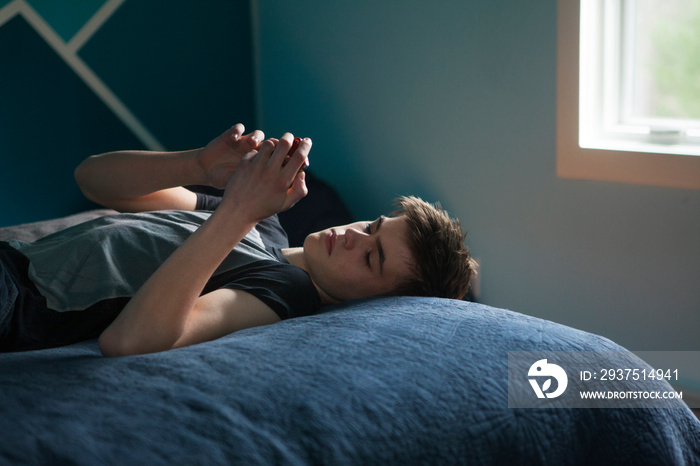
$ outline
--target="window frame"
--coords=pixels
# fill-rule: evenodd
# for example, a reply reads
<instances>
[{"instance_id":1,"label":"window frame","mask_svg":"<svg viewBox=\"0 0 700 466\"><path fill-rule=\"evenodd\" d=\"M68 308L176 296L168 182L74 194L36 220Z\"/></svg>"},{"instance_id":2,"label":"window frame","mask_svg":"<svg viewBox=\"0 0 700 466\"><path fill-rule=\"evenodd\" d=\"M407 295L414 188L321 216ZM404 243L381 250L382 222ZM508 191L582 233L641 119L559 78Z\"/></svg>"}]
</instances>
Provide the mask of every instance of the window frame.
<instances>
[{"instance_id":1,"label":"window frame","mask_svg":"<svg viewBox=\"0 0 700 466\"><path fill-rule=\"evenodd\" d=\"M557 75L557 175L562 178L595 180L690 189L700 189L700 156L662 153L663 147L659 146L659 152L636 151L582 148L579 143L579 68L580 0L558 0Z\"/></svg>"}]
</instances>

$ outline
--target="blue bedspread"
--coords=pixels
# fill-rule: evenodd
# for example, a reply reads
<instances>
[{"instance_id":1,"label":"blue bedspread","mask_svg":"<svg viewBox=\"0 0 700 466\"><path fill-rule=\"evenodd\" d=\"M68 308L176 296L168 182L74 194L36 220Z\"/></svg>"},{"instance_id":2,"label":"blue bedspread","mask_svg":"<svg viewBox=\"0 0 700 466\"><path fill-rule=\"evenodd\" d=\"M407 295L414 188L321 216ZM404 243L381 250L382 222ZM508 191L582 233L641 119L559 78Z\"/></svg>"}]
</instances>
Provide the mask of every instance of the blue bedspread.
<instances>
[{"instance_id":1,"label":"blue bedspread","mask_svg":"<svg viewBox=\"0 0 700 466\"><path fill-rule=\"evenodd\" d=\"M645 465L700 464L700 423L680 401L671 409L509 409L507 387L507 351L524 350L620 350L618 346L604 338L517 313L459 301L421 298L385 298L352 302L330 308L326 313L239 332L212 342L158 354L112 359L101 358L95 341L51 350L0 355L0 464L355 464L522 464L583 465L616 464Z\"/></svg>"}]
</instances>

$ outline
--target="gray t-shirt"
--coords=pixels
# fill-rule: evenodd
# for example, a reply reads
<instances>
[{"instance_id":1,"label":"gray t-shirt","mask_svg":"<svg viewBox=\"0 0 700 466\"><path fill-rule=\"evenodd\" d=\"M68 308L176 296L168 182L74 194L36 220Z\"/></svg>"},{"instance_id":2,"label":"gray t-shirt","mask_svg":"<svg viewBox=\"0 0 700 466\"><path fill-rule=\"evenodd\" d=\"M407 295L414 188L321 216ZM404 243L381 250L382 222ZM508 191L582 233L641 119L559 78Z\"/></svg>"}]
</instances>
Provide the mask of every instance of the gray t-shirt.
<instances>
[{"instance_id":1,"label":"gray t-shirt","mask_svg":"<svg viewBox=\"0 0 700 466\"><path fill-rule=\"evenodd\" d=\"M9 244L26 256L30 262L28 275L46 300L49 308L61 312L78 309L85 309L102 300L133 295L169 256L181 244L212 214L207 211L158 211L130 214L122 214L107 216L72 227L31 243L13 241ZM235 248L217 269L215 275L261 260L278 260L275 256L267 251L257 230L253 229Z\"/></svg>"},{"instance_id":2,"label":"gray t-shirt","mask_svg":"<svg viewBox=\"0 0 700 466\"><path fill-rule=\"evenodd\" d=\"M0 351L15 351L59 346L97 337L116 317L130 298L171 253L212 214L204 211L160 211L151 213L121 214L99 218L58 232L32 243L14 241L10 244L0 242L0 265L11 277L17 291L11 311L0 323ZM303 269L288 263L279 249L287 246L285 234L275 216L263 221L237 245L206 284L202 294L221 288L230 288L248 292L270 307L282 320L311 314L320 308L320 298L310 277Z\"/></svg>"}]
</instances>

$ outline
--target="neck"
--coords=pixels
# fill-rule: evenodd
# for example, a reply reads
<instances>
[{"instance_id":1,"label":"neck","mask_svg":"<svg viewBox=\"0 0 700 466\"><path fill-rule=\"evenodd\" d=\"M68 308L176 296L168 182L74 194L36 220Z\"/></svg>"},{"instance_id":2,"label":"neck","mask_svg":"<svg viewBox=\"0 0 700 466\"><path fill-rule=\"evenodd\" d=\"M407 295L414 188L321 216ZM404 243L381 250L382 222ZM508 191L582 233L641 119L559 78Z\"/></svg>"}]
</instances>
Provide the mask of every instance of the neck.
<instances>
[{"instance_id":1,"label":"neck","mask_svg":"<svg viewBox=\"0 0 700 466\"><path fill-rule=\"evenodd\" d=\"M282 252L284 256L289 262L291 264L299 267L303 269L308 272L304 255L304 251L303 247L296 247L292 248L283 248Z\"/></svg>"},{"instance_id":2,"label":"neck","mask_svg":"<svg viewBox=\"0 0 700 466\"><path fill-rule=\"evenodd\" d=\"M290 264L300 267L308 273L321 299L322 305L329 305L338 303L340 301L330 296L321 288L318 285L311 274L308 268L305 260L304 249L303 247L298 247L294 248L285 248L281 251Z\"/></svg>"}]
</instances>

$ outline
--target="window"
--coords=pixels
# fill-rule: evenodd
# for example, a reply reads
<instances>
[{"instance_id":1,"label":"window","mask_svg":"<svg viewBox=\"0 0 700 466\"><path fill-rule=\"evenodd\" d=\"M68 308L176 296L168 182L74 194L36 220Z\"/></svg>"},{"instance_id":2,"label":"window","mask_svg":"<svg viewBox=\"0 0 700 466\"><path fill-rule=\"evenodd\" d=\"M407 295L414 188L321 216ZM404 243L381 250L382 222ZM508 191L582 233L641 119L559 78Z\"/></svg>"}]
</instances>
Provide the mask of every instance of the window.
<instances>
[{"instance_id":1,"label":"window","mask_svg":"<svg viewBox=\"0 0 700 466\"><path fill-rule=\"evenodd\" d=\"M591 179L700 189L700 82L697 78L700 73L700 2L693 0L559 0L557 122L557 172L562 177Z\"/></svg>"}]
</instances>

